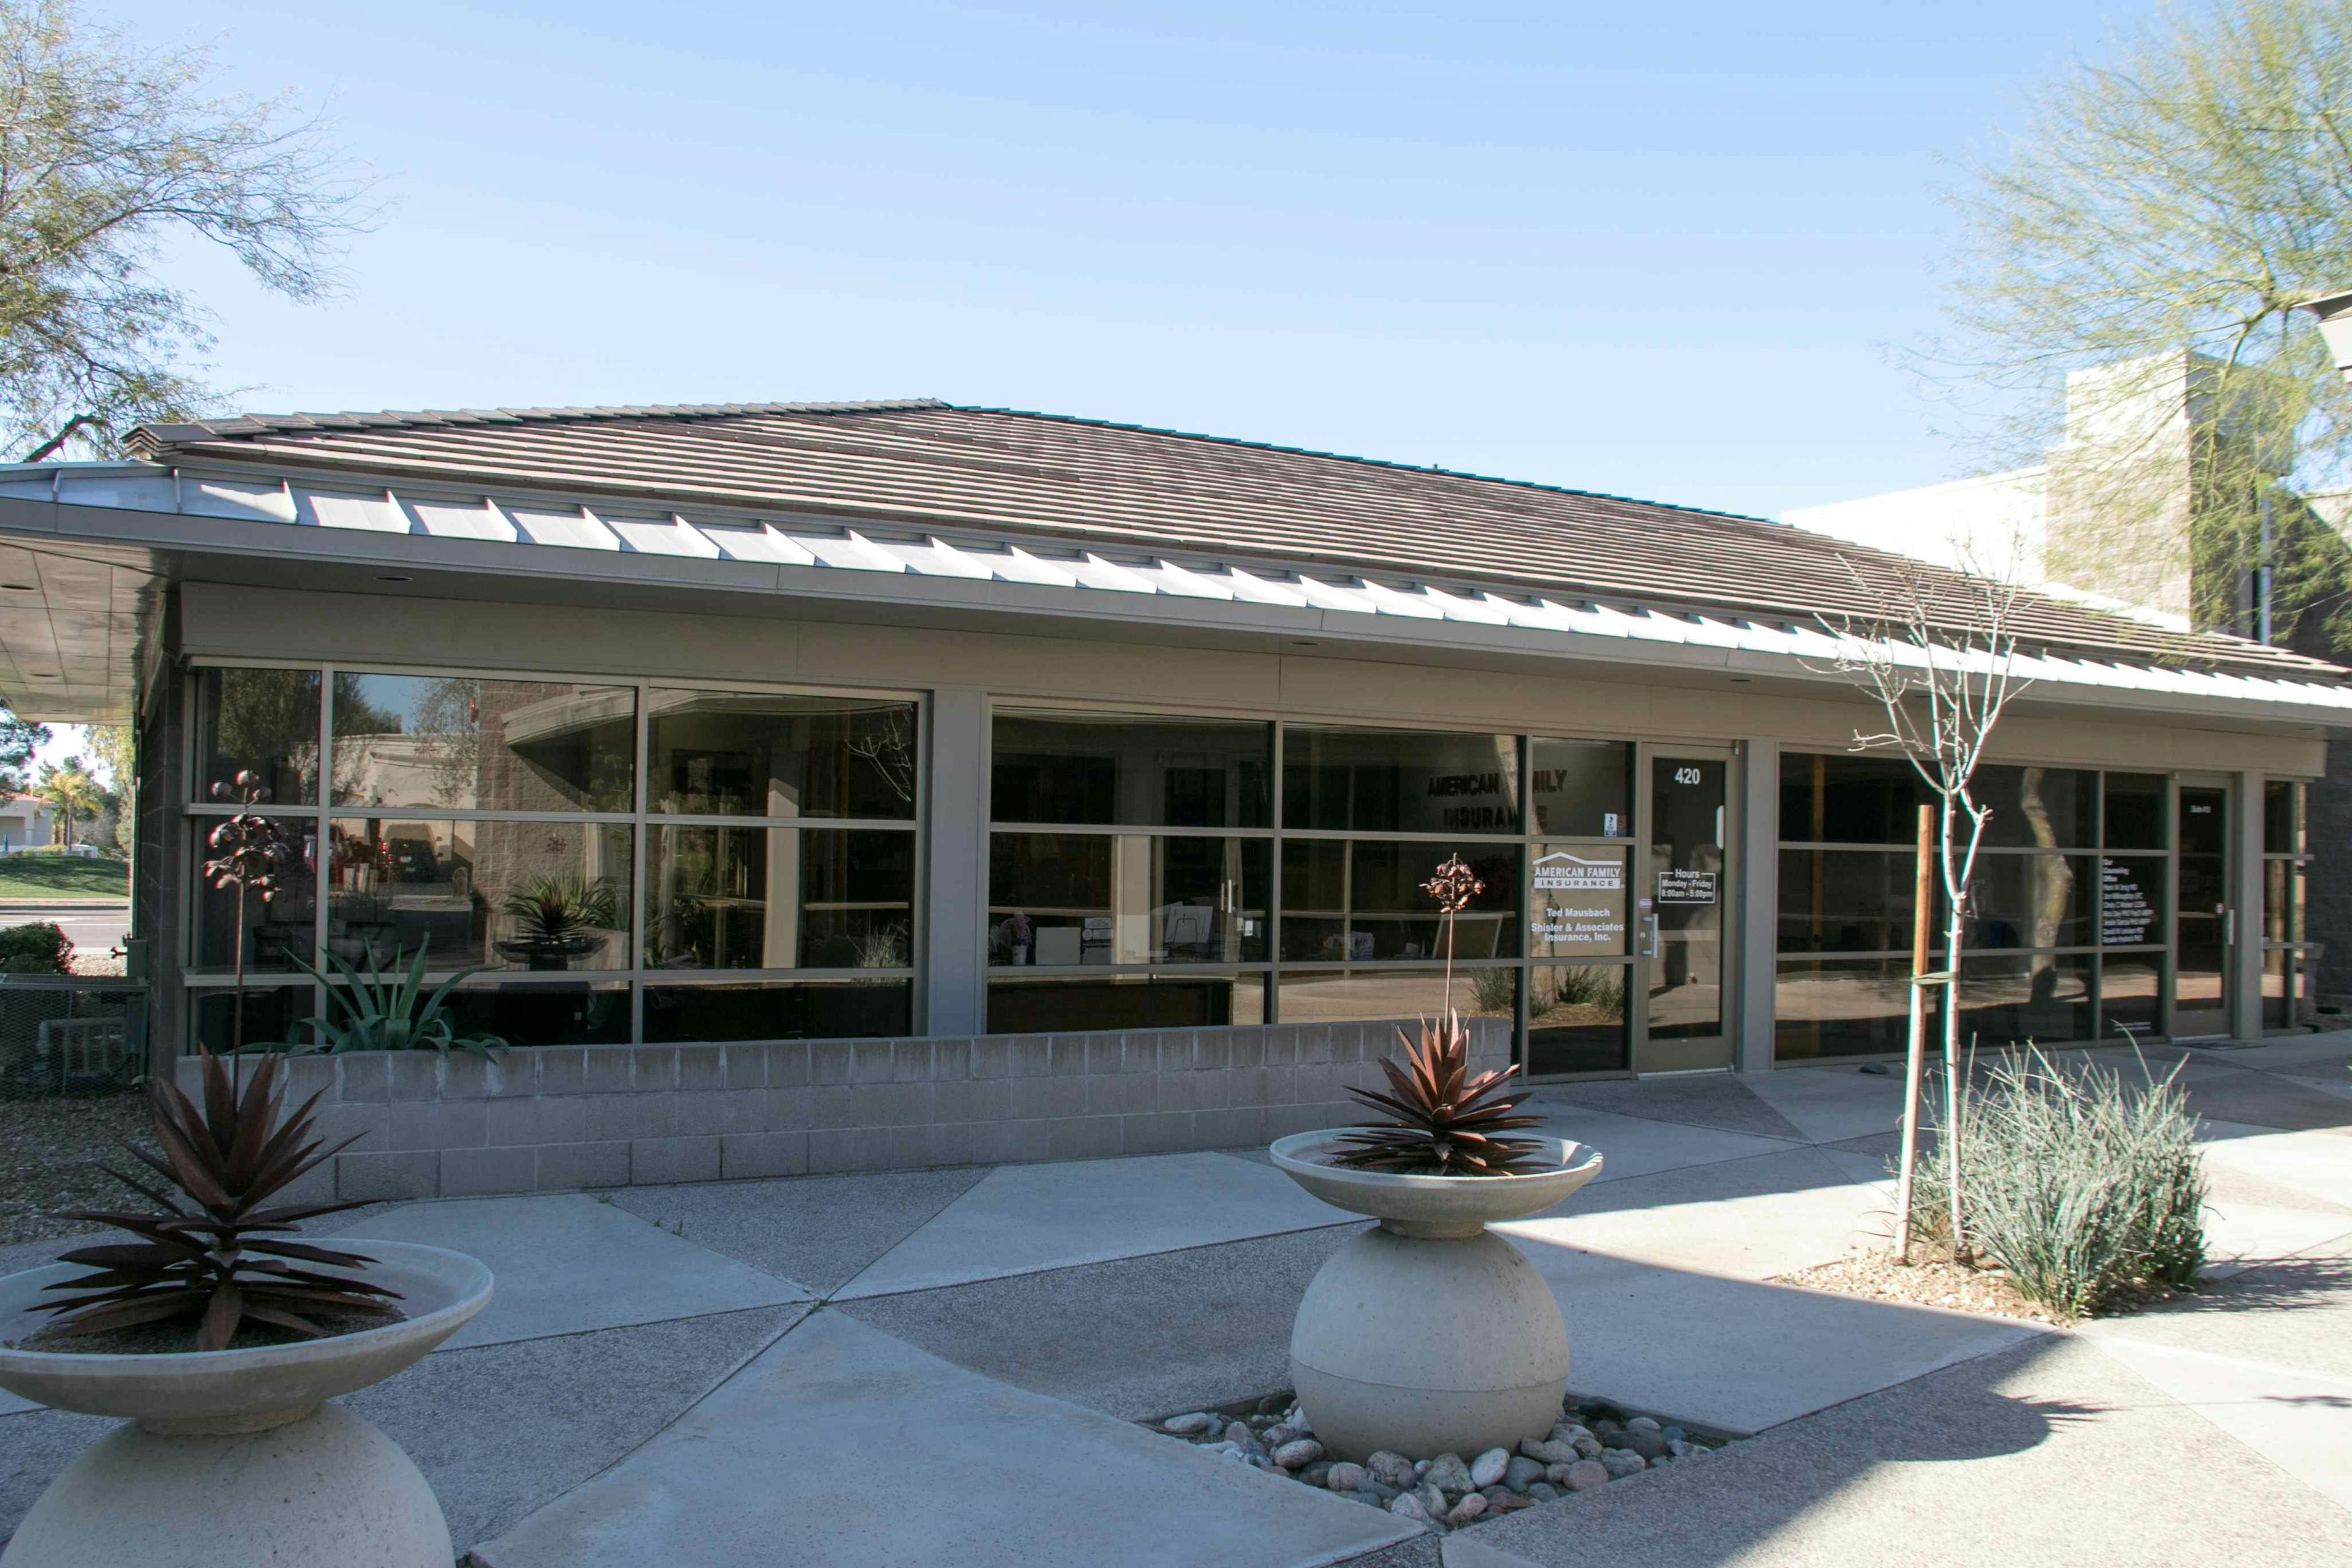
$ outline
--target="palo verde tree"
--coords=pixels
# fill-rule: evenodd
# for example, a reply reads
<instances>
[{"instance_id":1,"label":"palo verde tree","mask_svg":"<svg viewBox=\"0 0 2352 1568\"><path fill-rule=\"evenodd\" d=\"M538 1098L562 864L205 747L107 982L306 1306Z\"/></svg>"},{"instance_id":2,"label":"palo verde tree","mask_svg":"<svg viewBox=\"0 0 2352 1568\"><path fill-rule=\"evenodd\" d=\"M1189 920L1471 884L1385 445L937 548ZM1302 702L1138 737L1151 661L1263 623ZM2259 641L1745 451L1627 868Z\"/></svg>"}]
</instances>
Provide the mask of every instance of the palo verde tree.
<instances>
[{"instance_id":1,"label":"palo verde tree","mask_svg":"<svg viewBox=\"0 0 2352 1568\"><path fill-rule=\"evenodd\" d=\"M186 417L211 408L214 396L189 368L212 346L202 310L154 269L167 241L190 234L226 248L264 288L302 300L328 291L334 244L357 223L359 189L314 121L293 121L286 104L213 93L211 60L203 49L145 51L118 35L82 26L68 0L0 0L0 442L12 460L39 460L73 443L102 456L137 422Z\"/></svg>"},{"instance_id":2,"label":"palo verde tree","mask_svg":"<svg viewBox=\"0 0 2352 1568\"><path fill-rule=\"evenodd\" d=\"M2174 7L2045 87L2023 123L1971 163L1956 203L1962 228L1948 282L1952 332L1921 359L1955 396L1969 434L2000 462L2050 460L2051 504L2077 525L2049 564L2053 576L2149 603L2129 582L2132 557L2155 551L2190 563L2189 613L2200 622L2321 652L2352 647L2352 553L2301 498L2352 474L2352 400L2301 301L2352 285L2352 0L2237 0Z\"/></svg>"}]
</instances>

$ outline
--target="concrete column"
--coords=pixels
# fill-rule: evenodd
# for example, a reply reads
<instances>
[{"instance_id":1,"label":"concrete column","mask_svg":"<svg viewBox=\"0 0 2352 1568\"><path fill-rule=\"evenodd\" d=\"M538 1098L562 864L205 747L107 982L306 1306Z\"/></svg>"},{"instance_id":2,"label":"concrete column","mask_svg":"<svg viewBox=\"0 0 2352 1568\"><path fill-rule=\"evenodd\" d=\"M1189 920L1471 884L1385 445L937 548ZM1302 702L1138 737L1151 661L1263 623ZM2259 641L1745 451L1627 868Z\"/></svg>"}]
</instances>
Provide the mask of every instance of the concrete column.
<instances>
[{"instance_id":1,"label":"concrete column","mask_svg":"<svg viewBox=\"0 0 2352 1568\"><path fill-rule=\"evenodd\" d=\"M1736 1068L1742 1073L1769 1072L1773 1065L1775 974L1778 892L1780 742L1752 739L1743 747L1742 794L1736 806L1739 811L1737 942L1738 945L1738 991L1733 1019Z\"/></svg>"},{"instance_id":2,"label":"concrete column","mask_svg":"<svg viewBox=\"0 0 2352 1568\"><path fill-rule=\"evenodd\" d=\"M985 694L973 689L936 689L929 706L930 732L926 867L926 1030L936 1037L971 1036L983 1030L986 891L987 709Z\"/></svg>"},{"instance_id":3,"label":"concrete column","mask_svg":"<svg viewBox=\"0 0 2352 1568\"><path fill-rule=\"evenodd\" d=\"M2229 879L2234 932L2225 976L2230 1033L2238 1039L2261 1039L2263 1032L2262 1013L2263 773L2241 771L2235 774L2235 806L2231 827L2231 851Z\"/></svg>"}]
</instances>

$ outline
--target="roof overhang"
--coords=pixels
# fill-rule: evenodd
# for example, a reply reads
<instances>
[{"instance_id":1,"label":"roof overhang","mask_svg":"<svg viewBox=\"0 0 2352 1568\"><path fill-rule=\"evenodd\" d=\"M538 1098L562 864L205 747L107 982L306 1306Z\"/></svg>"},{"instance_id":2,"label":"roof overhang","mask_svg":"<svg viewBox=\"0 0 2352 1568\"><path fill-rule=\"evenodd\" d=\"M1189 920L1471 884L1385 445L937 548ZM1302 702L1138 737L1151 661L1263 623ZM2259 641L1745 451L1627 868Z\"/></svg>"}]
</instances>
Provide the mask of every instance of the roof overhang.
<instances>
[{"instance_id":1,"label":"roof overhang","mask_svg":"<svg viewBox=\"0 0 2352 1568\"><path fill-rule=\"evenodd\" d=\"M1317 648L1474 668L1582 667L1659 682L1845 688L1838 641L1818 626L1660 605L1559 597L1470 584L1350 573L1281 562L1108 550L977 530L886 528L812 515L670 511L561 496L355 486L349 480L130 463L0 467L0 696L25 717L82 722L124 722L160 656L164 584L182 580L438 597L771 614L1252 648ZM2032 704L2268 728L2352 727L2352 686L2273 675L2129 664L2044 651L2021 658Z\"/></svg>"}]
</instances>

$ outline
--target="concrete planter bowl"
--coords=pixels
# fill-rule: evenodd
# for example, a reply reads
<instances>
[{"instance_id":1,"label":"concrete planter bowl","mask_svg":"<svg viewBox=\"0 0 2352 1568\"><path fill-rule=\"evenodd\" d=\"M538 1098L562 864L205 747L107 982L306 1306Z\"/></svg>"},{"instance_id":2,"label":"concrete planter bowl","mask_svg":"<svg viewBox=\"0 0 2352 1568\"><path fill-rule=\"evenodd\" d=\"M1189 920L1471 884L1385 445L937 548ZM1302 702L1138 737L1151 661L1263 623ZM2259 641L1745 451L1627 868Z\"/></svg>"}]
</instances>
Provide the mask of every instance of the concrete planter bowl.
<instances>
[{"instance_id":1,"label":"concrete planter bowl","mask_svg":"<svg viewBox=\"0 0 2352 1568\"><path fill-rule=\"evenodd\" d=\"M439 1505L414 1463L375 1426L327 1400L372 1385L406 1368L445 1342L487 1304L493 1288L489 1268L470 1256L422 1245L370 1240L351 1244L380 1261L366 1276L401 1293L402 1321L318 1341L221 1352L125 1355L10 1349L50 1320L34 1308L47 1285L88 1272L84 1266L58 1264L0 1278L0 1388L56 1409L127 1418L62 1472L37 1501L0 1556L0 1568L85 1568L161 1561L194 1568L242 1568L261 1562L334 1563L357 1568L447 1568L455 1554Z\"/></svg>"},{"instance_id":2,"label":"concrete planter bowl","mask_svg":"<svg viewBox=\"0 0 2352 1568\"><path fill-rule=\"evenodd\" d=\"M1541 1139L1555 1156L1553 1167L1519 1176L1474 1177L1400 1174L1339 1168L1325 1163L1344 1133L1334 1130L1296 1134L1271 1145L1273 1162L1318 1198L1381 1222L1340 1247L1309 1283L1295 1321L1291 1355L1294 1386L1321 1444L1335 1456L1359 1462L1381 1448L1420 1459L1448 1452L1468 1456L1547 1435L1559 1416L1570 1367L1565 1325L1549 1289L1530 1263L1486 1225L1539 1213L1566 1200L1601 1171L1601 1155L1570 1141Z\"/></svg>"}]
</instances>

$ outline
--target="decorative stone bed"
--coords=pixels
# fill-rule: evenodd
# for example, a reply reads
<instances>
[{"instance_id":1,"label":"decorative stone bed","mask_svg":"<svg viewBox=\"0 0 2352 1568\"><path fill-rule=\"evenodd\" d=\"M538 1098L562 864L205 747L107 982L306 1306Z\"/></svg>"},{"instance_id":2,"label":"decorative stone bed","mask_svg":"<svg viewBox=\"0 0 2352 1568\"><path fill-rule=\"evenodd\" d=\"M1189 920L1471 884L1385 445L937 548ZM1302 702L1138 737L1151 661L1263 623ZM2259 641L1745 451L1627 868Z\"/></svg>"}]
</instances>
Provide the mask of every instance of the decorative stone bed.
<instances>
[{"instance_id":1,"label":"decorative stone bed","mask_svg":"<svg viewBox=\"0 0 2352 1568\"><path fill-rule=\"evenodd\" d=\"M1548 1437L1523 1441L1515 1454L1497 1447L1475 1456L1444 1454L1418 1459L1382 1450L1360 1465L1328 1457L1290 1390L1146 1422L1145 1426L1244 1465L1335 1493L1445 1531L1504 1515L1645 1471L1703 1459L1729 1439L1633 1413L1604 1401L1569 1401Z\"/></svg>"}]
</instances>

